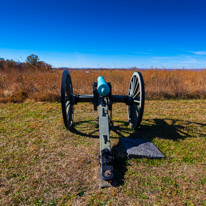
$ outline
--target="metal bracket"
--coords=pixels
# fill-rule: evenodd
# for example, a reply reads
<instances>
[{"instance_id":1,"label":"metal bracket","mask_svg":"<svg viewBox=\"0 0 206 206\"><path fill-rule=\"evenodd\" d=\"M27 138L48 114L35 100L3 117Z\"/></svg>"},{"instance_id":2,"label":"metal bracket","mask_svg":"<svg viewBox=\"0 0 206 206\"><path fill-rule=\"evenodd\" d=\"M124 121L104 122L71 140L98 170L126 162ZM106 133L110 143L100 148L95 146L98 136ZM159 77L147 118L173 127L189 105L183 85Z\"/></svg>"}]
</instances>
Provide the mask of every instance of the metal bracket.
<instances>
[{"instance_id":1,"label":"metal bracket","mask_svg":"<svg viewBox=\"0 0 206 206\"><path fill-rule=\"evenodd\" d=\"M114 176L113 171L113 157L110 150L106 148L107 149L102 150L101 153L101 168L102 178L107 181L112 180Z\"/></svg>"}]
</instances>

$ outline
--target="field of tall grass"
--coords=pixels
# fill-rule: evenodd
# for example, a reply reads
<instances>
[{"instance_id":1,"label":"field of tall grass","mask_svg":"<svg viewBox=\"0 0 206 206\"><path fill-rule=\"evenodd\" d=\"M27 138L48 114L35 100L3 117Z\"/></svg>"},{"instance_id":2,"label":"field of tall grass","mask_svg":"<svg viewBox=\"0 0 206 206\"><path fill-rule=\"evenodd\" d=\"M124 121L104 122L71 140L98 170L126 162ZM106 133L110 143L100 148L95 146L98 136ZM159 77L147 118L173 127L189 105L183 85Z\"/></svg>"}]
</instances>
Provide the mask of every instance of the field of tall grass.
<instances>
[{"instance_id":1,"label":"field of tall grass","mask_svg":"<svg viewBox=\"0 0 206 206\"><path fill-rule=\"evenodd\" d=\"M0 102L21 102L30 100L33 101L60 101L60 91L62 70L50 69L52 70L41 70L27 69L21 70L9 68L8 69L0 70ZM206 99L206 69L194 71L195 70L159 70L157 69L141 70L136 69L143 74L145 84L146 96L147 99L163 99L174 98L189 99L193 98L200 99ZM88 70L76 70L74 69L70 71L72 81L74 94L92 94L92 85L99 75L104 76L105 80L112 83L112 90L113 94L127 94L129 82L132 74L135 70L120 70L116 69L110 70L106 69Z\"/></svg>"}]
</instances>

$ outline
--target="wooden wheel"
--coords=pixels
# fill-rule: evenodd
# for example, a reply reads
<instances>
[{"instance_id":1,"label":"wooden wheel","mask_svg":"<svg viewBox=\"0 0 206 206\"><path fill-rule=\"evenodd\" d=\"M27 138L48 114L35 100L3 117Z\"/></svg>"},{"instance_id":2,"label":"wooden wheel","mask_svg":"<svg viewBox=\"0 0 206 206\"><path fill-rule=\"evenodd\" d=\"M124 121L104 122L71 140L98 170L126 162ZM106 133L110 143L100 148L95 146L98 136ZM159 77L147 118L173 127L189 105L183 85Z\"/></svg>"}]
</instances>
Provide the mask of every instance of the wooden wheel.
<instances>
[{"instance_id":1,"label":"wooden wheel","mask_svg":"<svg viewBox=\"0 0 206 206\"><path fill-rule=\"evenodd\" d=\"M62 75L61 90L61 97L62 113L65 126L68 130L71 130L73 123L73 104L72 102L73 92L71 78L69 72L70 71L65 70Z\"/></svg>"},{"instance_id":2,"label":"wooden wheel","mask_svg":"<svg viewBox=\"0 0 206 206\"><path fill-rule=\"evenodd\" d=\"M144 83L142 75L140 72L134 72L131 78L129 85L128 95L131 97L132 97L132 104L127 107L128 114L128 118L129 124L132 129L137 130L142 120L144 109L145 96Z\"/></svg>"}]
</instances>

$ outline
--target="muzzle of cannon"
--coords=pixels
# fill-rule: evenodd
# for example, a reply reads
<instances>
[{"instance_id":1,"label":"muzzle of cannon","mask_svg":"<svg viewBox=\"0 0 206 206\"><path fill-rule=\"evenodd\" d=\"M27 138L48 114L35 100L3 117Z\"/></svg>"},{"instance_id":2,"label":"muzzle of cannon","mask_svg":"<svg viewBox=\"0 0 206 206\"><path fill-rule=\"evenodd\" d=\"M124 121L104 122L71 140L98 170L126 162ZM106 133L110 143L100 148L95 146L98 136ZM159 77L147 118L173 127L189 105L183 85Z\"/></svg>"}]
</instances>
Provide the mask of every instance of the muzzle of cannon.
<instances>
[{"instance_id":1,"label":"muzzle of cannon","mask_svg":"<svg viewBox=\"0 0 206 206\"><path fill-rule=\"evenodd\" d=\"M109 95L110 91L110 87L108 85L105 81L103 77L101 76L99 76L97 80L97 88L98 94L104 97Z\"/></svg>"},{"instance_id":2,"label":"muzzle of cannon","mask_svg":"<svg viewBox=\"0 0 206 206\"><path fill-rule=\"evenodd\" d=\"M74 109L74 105L80 102L91 102L94 106L94 110L98 110L99 131L100 145L100 153L99 157L101 169L101 173L102 179L106 181L110 181L114 178L113 163L113 157L111 152L110 135L110 129L112 129L113 122L112 121L112 107L113 103L124 103L127 105L128 123L132 129L137 130L142 120L144 109L145 94L143 78L141 72L134 72L130 80L128 92L128 95L112 95L112 87L110 82L106 82L102 76L98 77L97 82L93 83L93 95L74 95L73 92L71 77L69 71L65 70L62 75L61 90L61 100L62 112L64 123L66 128L72 132L73 125Z\"/></svg>"}]
</instances>

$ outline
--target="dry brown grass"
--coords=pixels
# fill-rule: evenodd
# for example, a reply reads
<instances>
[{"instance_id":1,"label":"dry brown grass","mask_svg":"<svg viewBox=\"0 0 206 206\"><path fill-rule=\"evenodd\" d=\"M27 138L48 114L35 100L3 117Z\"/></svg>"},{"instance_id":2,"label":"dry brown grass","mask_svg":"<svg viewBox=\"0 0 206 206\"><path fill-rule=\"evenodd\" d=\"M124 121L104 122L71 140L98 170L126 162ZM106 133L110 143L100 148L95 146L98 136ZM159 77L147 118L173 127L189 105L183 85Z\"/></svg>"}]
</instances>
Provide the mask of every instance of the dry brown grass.
<instances>
[{"instance_id":1,"label":"dry brown grass","mask_svg":"<svg viewBox=\"0 0 206 206\"><path fill-rule=\"evenodd\" d=\"M0 71L0 102L21 102L27 99L38 101L56 101L60 99L60 90L62 70L48 70L44 71L34 70L26 70L22 71L14 69L8 69L5 71ZM146 93L146 98L152 99L169 98L199 98L203 99L206 98L206 70L201 70L197 71L191 70L163 70L151 69L149 70L141 70L144 78ZM113 94L127 94L129 81L134 70L70 70L70 72L72 79L74 94L92 94L92 85L99 75L104 76L106 80L112 83L113 90Z\"/></svg>"}]
</instances>

